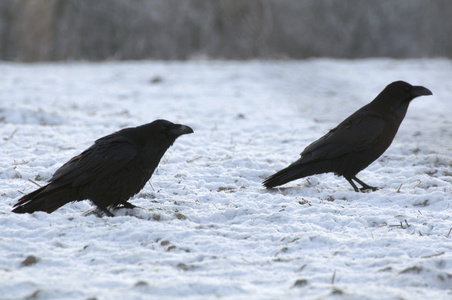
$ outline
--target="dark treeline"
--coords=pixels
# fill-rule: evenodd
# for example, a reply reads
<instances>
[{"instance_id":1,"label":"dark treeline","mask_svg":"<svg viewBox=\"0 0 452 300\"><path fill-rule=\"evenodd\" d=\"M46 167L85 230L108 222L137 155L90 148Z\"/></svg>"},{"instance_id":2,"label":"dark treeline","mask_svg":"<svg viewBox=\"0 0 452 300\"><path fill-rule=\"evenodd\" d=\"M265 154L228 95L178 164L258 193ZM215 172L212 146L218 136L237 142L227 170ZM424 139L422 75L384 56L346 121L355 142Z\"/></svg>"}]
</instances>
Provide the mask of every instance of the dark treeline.
<instances>
[{"instance_id":1,"label":"dark treeline","mask_svg":"<svg viewBox=\"0 0 452 300\"><path fill-rule=\"evenodd\" d=\"M107 0L100 1L84 0L1 0L0 5L0 60L19 61L134 59L186 59L201 57L229 59L334 57L341 58L386 57L402 58L423 57L452 57L452 0L346 0L342 1L326 0Z\"/></svg>"}]
</instances>

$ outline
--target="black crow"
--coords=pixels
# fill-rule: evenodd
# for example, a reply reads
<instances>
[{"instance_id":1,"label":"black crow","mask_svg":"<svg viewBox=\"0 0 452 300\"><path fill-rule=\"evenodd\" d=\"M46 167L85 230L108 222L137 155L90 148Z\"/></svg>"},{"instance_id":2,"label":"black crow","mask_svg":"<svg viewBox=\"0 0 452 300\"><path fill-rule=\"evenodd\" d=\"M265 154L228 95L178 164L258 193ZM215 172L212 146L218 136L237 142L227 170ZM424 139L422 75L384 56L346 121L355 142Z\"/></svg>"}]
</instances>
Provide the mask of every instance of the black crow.
<instances>
[{"instance_id":1,"label":"black crow","mask_svg":"<svg viewBox=\"0 0 452 300\"><path fill-rule=\"evenodd\" d=\"M102 211L109 216L114 216L109 209L114 209L120 206L127 208L134 208L127 200L139 192L149 180L163 155L179 136L194 132L191 128L184 125L174 124L165 120L157 120L151 123L136 127L123 129L99 139L89 148L80 154L72 158L55 172L48 184L27 195L23 196L14 206L13 213L31 213L37 211L43 211L50 213L70 202L89 199Z\"/></svg>"},{"instance_id":2,"label":"black crow","mask_svg":"<svg viewBox=\"0 0 452 300\"><path fill-rule=\"evenodd\" d=\"M390 84L371 102L354 113L325 135L311 144L300 154L301 158L285 168L267 178L263 183L265 187L270 188L284 184L293 180L316 174L332 172L339 176L343 176L352 186L357 193L359 190L353 180L362 186L362 190L376 190L377 188L368 185L357 178L356 174L365 168L383 154L392 142L402 121L406 114L409 104L414 98L425 95L432 95L431 91L421 86L414 86L402 81L397 81Z\"/></svg>"}]
</instances>

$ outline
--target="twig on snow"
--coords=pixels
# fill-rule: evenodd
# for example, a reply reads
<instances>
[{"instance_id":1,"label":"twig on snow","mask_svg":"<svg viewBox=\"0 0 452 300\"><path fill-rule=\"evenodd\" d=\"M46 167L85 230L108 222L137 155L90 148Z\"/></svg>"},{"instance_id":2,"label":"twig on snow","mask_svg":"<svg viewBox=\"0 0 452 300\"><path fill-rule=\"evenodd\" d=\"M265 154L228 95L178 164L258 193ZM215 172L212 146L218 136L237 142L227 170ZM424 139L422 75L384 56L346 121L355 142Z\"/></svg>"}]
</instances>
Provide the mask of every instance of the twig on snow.
<instances>
[{"instance_id":1,"label":"twig on snow","mask_svg":"<svg viewBox=\"0 0 452 300\"><path fill-rule=\"evenodd\" d=\"M154 192L155 192L155 190L150 180L148 182Z\"/></svg>"},{"instance_id":2,"label":"twig on snow","mask_svg":"<svg viewBox=\"0 0 452 300\"><path fill-rule=\"evenodd\" d=\"M447 239L450 235L452 231L452 229L451 227L447 235L446 234Z\"/></svg>"},{"instance_id":3,"label":"twig on snow","mask_svg":"<svg viewBox=\"0 0 452 300\"><path fill-rule=\"evenodd\" d=\"M3 140L7 141L13 138L16 133L17 133L18 129L17 128L9 135L11 136L3 138Z\"/></svg>"},{"instance_id":4,"label":"twig on snow","mask_svg":"<svg viewBox=\"0 0 452 300\"><path fill-rule=\"evenodd\" d=\"M193 159L187 160L186 163L190 163L200 159L204 156L200 156L198 157L197 157Z\"/></svg>"},{"instance_id":5,"label":"twig on snow","mask_svg":"<svg viewBox=\"0 0 452 300\"><path fill-rule=\"evenodd\" d=\"M425 256L421 256L421 258L429 258L439 256L445 254L445 252L443 251L435 254Z\"/></svg>"},{"instance_id":6,"label":"twig on snow","mask_svg":"<svg viewBox=\"0 0 452 300\"><path fill-rule=\"evenodd\" d=\"M28 182L29 181L33 183L39 187L41 187L43 186L39 184L35 181L30 178L28 178Z\"/></svg>"}]
</instances>

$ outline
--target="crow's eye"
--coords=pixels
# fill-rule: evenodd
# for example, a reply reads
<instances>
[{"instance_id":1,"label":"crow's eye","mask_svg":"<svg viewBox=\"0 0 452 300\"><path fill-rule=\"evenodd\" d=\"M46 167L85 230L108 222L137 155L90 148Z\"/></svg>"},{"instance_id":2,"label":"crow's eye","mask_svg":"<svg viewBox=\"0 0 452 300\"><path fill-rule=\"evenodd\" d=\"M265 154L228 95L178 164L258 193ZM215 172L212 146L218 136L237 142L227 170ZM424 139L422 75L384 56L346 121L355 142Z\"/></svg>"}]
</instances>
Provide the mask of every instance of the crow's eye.
<instances>
[{"instance_id":1,"label":"crow's eye","mask_svg":"<svg viewBox=\"0 0 452 300\"><path fill-rule=\"evenodd\" d=\"M406 86L405 88L405 92L408 93L410 92L411 88L412 87Z\"/></svg>"}]
</instances>

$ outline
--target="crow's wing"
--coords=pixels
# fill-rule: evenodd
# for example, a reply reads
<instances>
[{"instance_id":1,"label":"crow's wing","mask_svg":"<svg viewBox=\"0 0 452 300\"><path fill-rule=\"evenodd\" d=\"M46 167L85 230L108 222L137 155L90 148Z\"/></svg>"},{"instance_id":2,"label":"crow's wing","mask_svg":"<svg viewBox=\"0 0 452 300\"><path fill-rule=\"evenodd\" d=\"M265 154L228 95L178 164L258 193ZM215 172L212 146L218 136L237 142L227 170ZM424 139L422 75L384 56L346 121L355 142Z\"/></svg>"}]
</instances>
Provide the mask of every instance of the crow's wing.
<instances>
[{"instance_id":1,"label":"crow's wing","mask_svg":"<svg viewBox=\"0 0 452 300\"><path fill-rule=\"evenodd\" d=\"M320 159L330 159L338 157L348 153L357 152L373 146L378 141L386 126L385 120L381 116L374 114L376 115L352 116L346 119L335 128L331 130L325 135L305 148L301 155L303 161L312 161Z\"/></svg>"},{"instance_id":2,"label":"crow's wing","mask_svg":"<svg viewBox=\"0 0 452 300\"><path fill-rule=\"evenodd\" d=\"M58 169L49 181L59 186L69 184L73 187L78 187L94 181L100 179L110 176L120 171L136 157L137 151L136 147L129 139L122 137L107 136L96 141L95 144L77 156L74 157Z\"/></svg>"}]
</instances>

